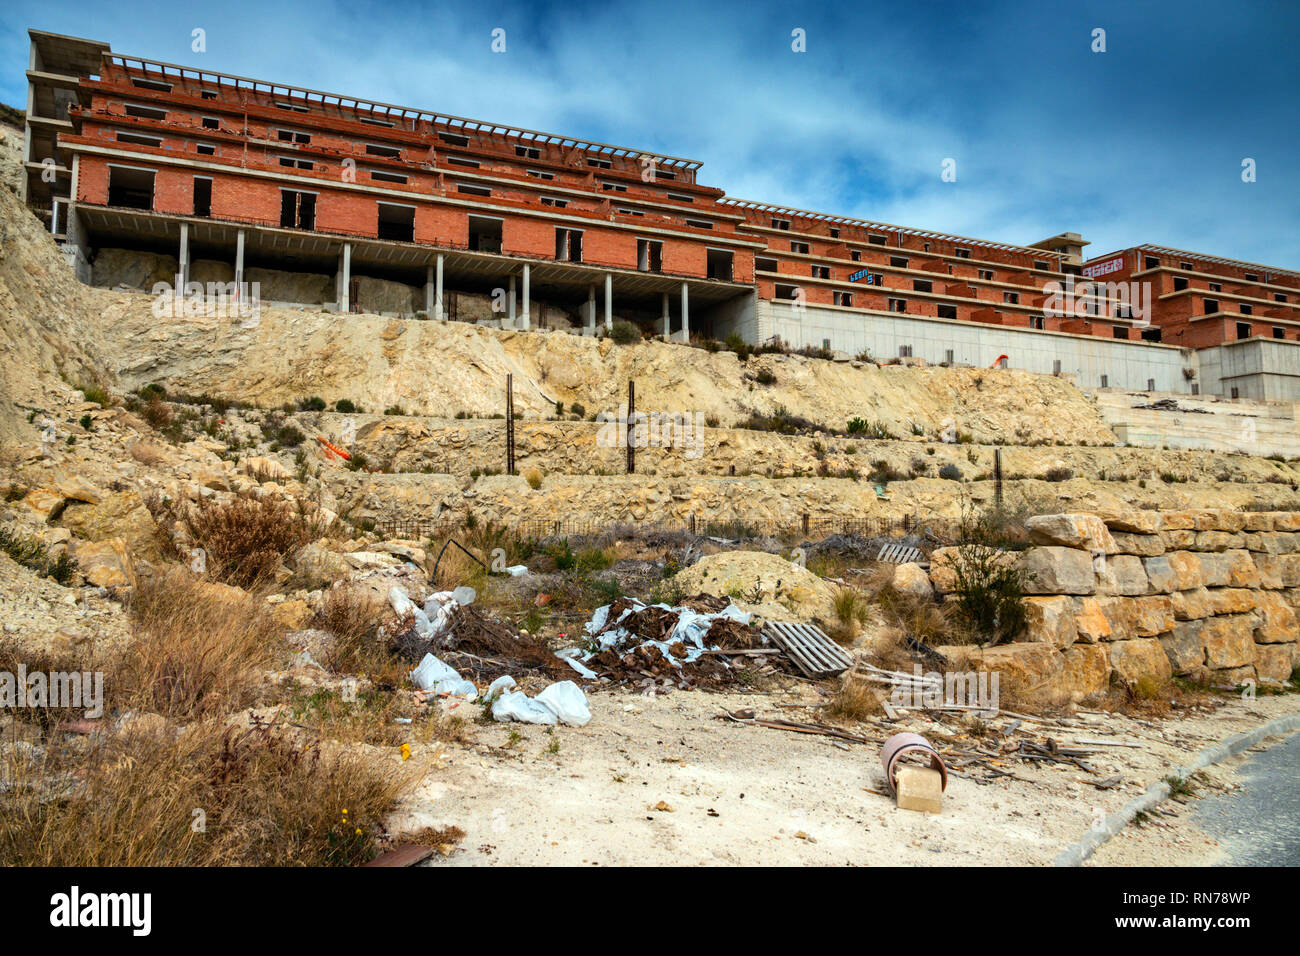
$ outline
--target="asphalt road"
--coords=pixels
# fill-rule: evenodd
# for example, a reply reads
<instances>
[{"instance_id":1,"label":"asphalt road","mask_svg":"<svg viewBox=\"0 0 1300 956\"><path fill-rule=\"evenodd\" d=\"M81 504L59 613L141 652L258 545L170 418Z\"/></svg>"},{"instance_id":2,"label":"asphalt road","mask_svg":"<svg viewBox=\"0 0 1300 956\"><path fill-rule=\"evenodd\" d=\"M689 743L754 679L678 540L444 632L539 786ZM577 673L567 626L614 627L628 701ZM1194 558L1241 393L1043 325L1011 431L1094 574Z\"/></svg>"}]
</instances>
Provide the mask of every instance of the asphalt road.
<instances>
[{"instance_id":1,"label":"asphalt road","mask_svg":"<svg viewBox=\"0 0 1300 956\"><path fill-rule=\"evenodd\" d=\"M1251 757L1237 769L1243 785L1238 791L1211 795L1197 802L1191 822L1220 841L1228 855L1220 866L1300 866L1300 733L1295 733L1283 742Z\"/></svg>"}]
</instances>

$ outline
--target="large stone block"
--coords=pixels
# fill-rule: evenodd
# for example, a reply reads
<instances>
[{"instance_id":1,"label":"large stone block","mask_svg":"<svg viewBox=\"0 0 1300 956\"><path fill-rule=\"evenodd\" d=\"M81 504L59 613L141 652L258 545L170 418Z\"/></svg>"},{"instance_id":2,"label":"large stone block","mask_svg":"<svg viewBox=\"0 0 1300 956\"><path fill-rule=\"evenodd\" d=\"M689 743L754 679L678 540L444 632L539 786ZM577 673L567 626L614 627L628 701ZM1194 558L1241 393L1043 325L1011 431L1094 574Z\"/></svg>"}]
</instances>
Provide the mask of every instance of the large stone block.
<instances>
[{"instance_id":1,"label":"large stone block","mask_svg":"<svg viewBox=\"0 0 1300 956\"><path fill-rule=\"evenodd\" d=\"M1277 560L1282 582L1282 588L1295 588L1300 587L1300 554L1279 555Z\"/></svg>"},{"instance_id":2,"label":"large stone block","mask_svg":"<svg viewBox=\"0 0 1300 956\"><path fill-rule=\"evenodd\" d=\"M1025 591L1029 594L1051 594L1090 595L1096 591L1096 579L1091 555L1087 551L1059 546L1032 547L1021 554L1020 567L1025 572L1027 580Z\"/></svg>"},{"instance_id":3,"label":"large stone block","mask_svg":"<svg viewBox=\"0 0 1300 956\"><path fill-rule=\"evenodd\" d=\"M1111 629L1110 641L1128 640L1137 636L1137 606L1134 598L1115 596L1097 597L1098 604Z\"/></svg>"},{"instance_id":4,"label":"large stone block","mask_svg":"<svg viewBox=\"0 0 1300 956\"><path fill-rule=\"evenodd\" d=\"M1209 599L1212 615L1247 614L1255 610L1258 603L1258 592L1250 589L1238 588L1214 588L1207 591Z\"/></svg>"},{"instance_id":5,"label":"large stone block","mask_svg":"<svg viewBox=\"0 0 1300 956\"><path fill-rule=\"evenodd\" d=\"M1134 596L1146 594L1148 590L1148 577L1141 558L1132 555L1117 554L1098 558L1094 563L1097 576L1097 593Z\"/></svg>"},{"instance_id":6,"label":"large stone block","mask_svg":"<svg viewBox=\"0 0 1300 956\"><path fill-rule=\"evenodd\" d=\"M930 557L929 579L935 590L942 595L955 593L957 586L957 575L954 568L961 565L961 549L956 547L944 547L933 550ZM994 559L994 563L1013 568L1020 557L1016 552L1001 552Z\"/></svg>"},{"instance_id":7,"label":"large stone block","mask_svg":"<svg viewBox=\"0 0 1300 956\"><path fill-rule=\"evenodd\" d=\"M1281 556L1261 553L1253 553L1252 558L1259 576L1260 587L1266 589L1279 589L1283 587Z\"/></svg>"},{"instance_id":8,"label":"large stone block","mask_svg":"<svg viewBox=\"0 0 1300 956\"><path fill-rule=\"evenodd\" d=\"M1291 649L1289 645L1257 645L1256 652L1255 665L1258 677L1262 680L1287 681L1290 677L1293 669Z\"/></svg>"},{"instance_id":9,"label":"large stone block","mask_svg":"<svg viewBox=\"0 0 1300 956\"><path fill-rule=\"evenodd\" d=\"M1216 531L1197 531L1192 550L1204 552L1218 552L1243 548L1245 544L1245 535Z\"/></svg>"},{"instance_id":10,"label":"large stone block","mask_svg":"<svg viewBox=\"0 0 1300 956\"><path fill-rule=\"evenodd\" d=\"M1233 668L1253 663L1255 651L1253 636L1253 618L1249 615L1228 615L1207 619L1202 629L1202 639L1205 646L1207 666L1213 669Z\"/></svg>"},{"instance_id":11,"label":"large stone block","mask_svg":"<svg viewBox=\"0 0 1300 956\"><path fill-rule=\"evenodd\" d=\"M1274 530L1274 514L1269 512L1244 512L1244 521L1243 530L1250 532L1269 532Z\"/></svg>"},{"instance_id":12,"label":"large stone block","mask_svg":"<svg viewBox=\"0 0 1300 956\"><path fill-rule=\"evenodd\" d=\"M984 649L965 659L964 666L998 674L1000 693L1010 691L1032 697L1054 697L1053 686L1059 679L1064 666L1064 657L1057 648L1046 643L1030 642L1018 642Z\"/></svg>"},{"instance_id":13,"label":"large stone block","mask_svg":"<svg viewBox=\"0 0 1300 956\"><path fill-rule=\"evenodd\" d=\"M1256 588L1260 587L1260 579L1258 571L1249 552L1244 550L1230 550L1223 553L1227 563L1227 587Z\"/></svg>"},{"instance_id":14,"label":"large stone block","mask_svg":"<svg viewBox=\"0 0 1300 956\"><path fill-rule=\"evenodd\" d=\"M1113 630L1109 621L1103 610L1099 599L1092 597L1079 597L1073 599L1077 641L1088 643L1094 643L1110 640Z\"/></svg>"},{"instance_id":15,"label":"large stone block","mask_svg":"<svg viewBox=\"0 0 1300 956\"><path fill-rule=\"evenodd\" d=\"M1175 551L1160 555L1143 559L1143 564L1149 580L1150 590L1157 593L1171 593L1175 591L1192 590L1203 585L1202 564L1199 556L1187 551Z\"/></svg>"},{"instance_id":16,"label":"large stone block","mask_svg":"<svg viewBox=\"0 0 1300 956\"><path fill-rule=\"evenodd\" d=\"M1203 585L1210 588L1227 586L1229 581L1229 567L1227 557L1221 553L1216 554L1209 553L1197 555L1200 566Z\"/></svg>"},{"instance_id":17,"label":"large stone block","mask_svg":"<svg viewBox=\"0 0 1300 956\"><path fill-rule=\"evenodd\" d=\"M1280 531L1293 532L1300 531L1300 512L1276 512L1272 513L1274 526L1275 530Z\"/></svg>"},{"instance_id":18,"label":"large stone block","mask_svg":"<svg viewBox=\"0 0 1300 956\"><path fill-rule=\"evenodd\" d=\"M1186 511L1162 511L1161 516L1161 531L1194 530L1196 523L1193 513Z\"/></svg>"},{"instance_id":19,"label":"large stone block","mask_svg":"<svg viewBox=\"0 0 1300 956\"><path fill-rule=\"evenodd\" d=\"M1097 513L1112 532L1120 532L1141 535L1155 535L1160 531L1163 525L1161 512L1144 509L1131 509L1118 507L1113 509L1102 508L1097 509Z\"/></svg>"},{"instance_id":20,"label":"large stone block","mask_svg":"<svg viewBox=\"0 0 1300 956\"><path fill-rule=\"evenodd\" d=\"M1145 678L1162 684L1172 676L1172 667L1159 640L1152 638L1112 642L1108 647L1111 666L1116 676L1129 685Z\"/></svg>"},{"instance_id":21,"label":"large stone block","mask_svg":"<svg viewBox=\"0 0 1300 956\"><path fill-rule=\"evenodd\" d=\"M1172 630L1175 625L1172 602L1166 594L1132 598L1134 609L1134 632L1137 637L1154 637Z\"/></svg>"},{"instance_id":22,"label":"large stone block","mask_svg":"<svg viewBox=\"0 0 1300 956\"><path fill-rule=\"evenodd\" d=\"M1204 588L1198 588L1186 591L1176 591L1169 595L1174 615L1176 621L1186 621L1197 620L1212 616L1215 612L1210 597L1210 592Z\"/></svg>"},{"instance_id":23,"label":"large stone block","mask_svg":"<svg viewBox=\"0 0 1300 956\"><path fill-rule=\"evenodd\" d=\"M1196 531L1189 529L1176 529L1163 531L1161 535L1167 550L1187 550L1194 549L1196 540Z\"/></svg>"},{"instance_id":24,"label":"large stone block","mask_svg":"<svg viewBox=\"0 0 1300 956\"><path fill-rule=\"evenodd\" d=\"M1158 638L1170 662L1172 670L1177 674L1202 676L1205 669L1205 650L1202 633L1204 625L1203 621L1191 621L1177 624L1172 632L1162 635Z\"/></svg>"},{"instance_id":25,"label":"large stone block","mask_svg":"<svg viewBox=\"0 0 1300 956\"><path fill-rule=\"evenodd\" d=\"M1256 592L1258 614L1256 626L1254 630L1254 641L1260 644L1275 644L1295 642L1300 635L1295 612L1291 606L1277 593L1269 591Z\"/></svg>"},{"instance_id":26,"label":"large stone block","mask_svg":"<svg viewBox=\"0 0 1300 956\"><path fill-rule=\"evenodd\" d=\"M1212 530L1230 533L1240 532L1245 528L1246 518L1245 513L1234 509L1218 509L1210 513L1210 526Z\"/></svg>"},{"instance_id":27,"label":"large stone block","mask_svg":"<svg viewBox=\"0 0 1300 956\"><path fill-rule=\"evenodd\" d=\"M76 549L75 556L80 570L87 582L98 587L113 588L134 588L137 582L131 555L125 540L118 536L100 541L83 543Z\"/></svg>"},{"instance_id":28,"label":"large stone block","mask_svg":"<svg viewBox=\"0 0 1300 956\"><path fill-rule=\"evenodd\" d=\"M1163 554L1165 550L1164 538L1157 534L1138 534L1113 531L1112 536L1118 550L1122 553L1146 557Z\"/></svg>"},{"instance_id":29,"label":"large stone block","mask_svg":"<svg viewBox=\"0 0 1300 956\"><path fill-rule=\"evenodd\" d=\"M1076 702L1090 696L1104 692L1109 684L1110 668L1109 655L1105 646L1094 644L1075 644L1063 650L1064 665L1058 682L1065 696Z\"/></svg>"},{"instance_id":30,"label":"large stone block","mask_svg":"<svg viewBox=\"0 0 1300 956\"><path fill-rule=\"evenodd\" d=\"M1114 554L1118 550L1106 525L1101 518L1091 514L1071 513L1073 514L1041 515L1029 518L1025 524L1033 542L1038 544L1082 549L1094 553Z\"/></svg>"},{"instance_id":31,"label":"large stone block","mask_svg":"<svg viewBox=\"0 0 1300 956\"><path fill-rule=\"evenodd\" d=\"M1034 596L1025 598L1024 603L1027 619L1027 627L1022 640L1048 643L1058 647L1068 647L1078 638L1073 597L1063 596Z\"/></svg>"}]
</instances>

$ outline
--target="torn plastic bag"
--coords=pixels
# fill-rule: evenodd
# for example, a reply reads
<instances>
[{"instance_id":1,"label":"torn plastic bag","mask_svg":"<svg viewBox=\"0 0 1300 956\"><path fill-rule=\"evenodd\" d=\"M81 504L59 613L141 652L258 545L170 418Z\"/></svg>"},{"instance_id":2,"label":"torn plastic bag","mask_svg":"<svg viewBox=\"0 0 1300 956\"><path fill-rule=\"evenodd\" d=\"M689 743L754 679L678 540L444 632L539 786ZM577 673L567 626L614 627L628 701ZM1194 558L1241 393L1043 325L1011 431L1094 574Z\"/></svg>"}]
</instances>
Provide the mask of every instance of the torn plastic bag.
<instances>
[{"instance_id":1,"label":"torn plastic bag","mask_svg":"<svg viewBox=\"0 0 1300 956\"><path fill-rule=\"evenodd\" d=\"M515 721L540 724L556 724L558 719L556 714L544 704L529 698L522 691L514 691L500 695L492 705L492 716L498 722Z\"/></svg>"},{"instance_id":2,"label":"torn plastic bag","mask_svg":"<svg viewBox=\"0 0 1300 956\"><path fill-rule=\"evenodd\" d=\"M506 692L513 691L517 686L515 680L509 675L503 675L492 682L483 696L483 700L485 704L493 702L497 697Z\"/></svg>"},{"instance_id":3,"label":"torn plastic bag","mask_svg":"<svg viewBox=\"0 0 1300 956\"><path fill-rule=\"evenodd\" d=\"M535 701L550 709L560 721L571 726L584 726L590 721L591 716L586 697L580 688L573 681L562 681L550 685L535 697Z\"/></svg>"},{"instance_id":4,"label":"torn plastic bag","mask_svg":"<svg viewBox=\"0 0 1300 956\"><path fill-rule=\"evenodd\" d=\"M416 669L411 672L410 678L417 688L438 694L446 693L452 695L472 698L477 696L477 689L473 683L462 679L458 672L431 654L426 654Z\"/></svg>"}]
</instances>

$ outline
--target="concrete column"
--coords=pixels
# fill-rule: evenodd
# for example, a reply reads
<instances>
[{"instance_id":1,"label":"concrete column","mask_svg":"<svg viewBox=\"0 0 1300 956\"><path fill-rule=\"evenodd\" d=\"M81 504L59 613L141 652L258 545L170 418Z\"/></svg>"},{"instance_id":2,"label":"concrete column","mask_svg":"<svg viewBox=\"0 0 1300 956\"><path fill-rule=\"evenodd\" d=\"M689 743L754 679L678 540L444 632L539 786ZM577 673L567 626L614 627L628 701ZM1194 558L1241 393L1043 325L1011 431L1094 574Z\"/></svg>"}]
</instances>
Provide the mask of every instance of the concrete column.
<instances>
[{"instance_id":1,"label":"concrete column","mask_svg":"<svg viewBox=\"0 0 1300 956\"><path fill-rule=\"evenodd\" d=\"M434 266L430 264L426 266L425 299L425 312L427 318L434 318L434 313L435 292L434 285Z\"/></svg>"},{"instance_id":2,"label":"concrete column","mask_svg":"<svg viewBox=\"0 0 1300 956\"><path fill-rule=\"evenodd\" d=\"M530 301L530 264L526 263L523 265L522 282L522 328L527 331L531 326Z\"/></svg>"},{"instance_id":3,"label":"concrete column","mask_svg":"<svg viewBox=\"0 0 1300 956\"><path fill-rule=\"evenodd\" d=\"M235 282L237 286L241 286L244 280L245 260L245 232L242 228L237 231L236 247L235 270Z\"/></svg>"},{"instance_id":4,"label":"concrete column","mask_svg":"<svg viewBox=\"0 0 1300 956\"><path fill-rule=\"evenodd\" d=\"M508 282L507 313L508 323L508 327L515 328L516 312L516 278L514 274L510 274Z\"/></svg>"},{"instance_id":5,"label":"concrete column","mask_svg":"<svg viewBox=\"0 0 1300 956\"><path fill-rule=\"evenodd\" d=\"M686 342L690 342L689 315L688 290L687 282L683 281L681 287L681 329L680 331L681 341Z\"/></svg>"},{"instance_id":6,"label":"concrete column","mask_svg":"<svg viewBox=\"0 0 1300 956\"><path fill-rule=\"evenodd\" d=\"M612 274L606 274L605 279L605 298L604 321L605 328L608 332L612 327L612 304L613 300L612 287Z\"/></svg>"},{"instance_id":7,"label":"concrete column","mask_svg":"<svg viewBox=\"0 0 1300 956\"><path fill-rule=\"evenodd\" d=\"M669 294L665 291L662 295L662 336L666 341L670 335L670 321Z\"/></svg>"},{"instance_id":8,"label":"concrete column","mask_svg":"<svg viewBox=\"0 0 1300 956\"><path fill-rule=\"evenodd\" d=\"M443 305L443 278L444 258L443 254L439 253L436 258L436 280L434 310L434 318L440 320L444 319L445 315Z\"/></svg>"},{"instance_id":9,"label":"concrete column","mask_svg":"<svg viewBox=\"0 0 1300 956\"><path fill-rule=\"evenodd\" d=\"M596 286L593 284L589 286L589 293L584 324L584 333L588 335L594 335L596 330Z\"/></svg>"},{"instance_id":10,"label":"concrete column","mask_svg":"<svg viewBox=\"0 0 1300 956\"><path fill-rule=\"evenodd\" d=\"M340 252L339 264L337 276L338 286L338 311L346 313L350 311L350 261L351 247L350 243L344 243Z\"/></svg>"},{"instance_id":11,"label":"concrete column","mask_svg":"<svg viewBox=\"0 0 1300 956\"><path fill-rule=\"evenodd\" d=\"M189 280L189 253L188 224L183 222L180 225L180 241L178 261L178 272L180 288L178 292L183 295L185 287Z\"/></svg>"}]
</instances>

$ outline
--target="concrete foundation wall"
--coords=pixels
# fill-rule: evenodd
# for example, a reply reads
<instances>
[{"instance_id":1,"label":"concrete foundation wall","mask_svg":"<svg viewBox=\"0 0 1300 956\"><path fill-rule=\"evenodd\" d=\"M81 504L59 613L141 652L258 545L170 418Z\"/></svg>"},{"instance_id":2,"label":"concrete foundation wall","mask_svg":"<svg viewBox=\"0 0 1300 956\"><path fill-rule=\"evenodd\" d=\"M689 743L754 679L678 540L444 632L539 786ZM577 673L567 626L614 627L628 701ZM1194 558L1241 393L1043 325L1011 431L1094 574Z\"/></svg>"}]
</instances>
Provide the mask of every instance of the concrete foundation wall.
<instances>
[{"instance_id":1,"label":"concrete foundation wall","mask_svg":"<svg viewBox=\"0 0 1300 956\"><path fill-rule=\"evenodd\" d=\"M1237 389L1237 398L1261 401L1300 402L1300 342L1270 339L1250 339L1201 350L1197 353L1200 361L1200 376L1203 393L1231 396L1233 387Z\"/></svg>"},{"instance_id":2,"label":"concrete foundation wall","mask_svg":"<svg viewBox=\"0 0 1300 956\"><path fill-rule=\"evenodd\" d=\"M807 306L800 312L786 304L757 299L751 312L736 308L714 322L719 339L734 331L750 342L762 342L776 335L793 347L829 345L831 349L855 355L865 351L877 359L898 357L902 346L911 346L911 356L937 365L946 361L980 367L989 366L1002 354L1008 355L1008 367L1044 374L1056 373L1055 362L1060 361L1060 374L1074 378L1082 387L1098 387L1104 374L1110 387L1145 390L1152 384L1155 390L1188 395L1191 386L1182 369L1196 366L1196 355L1168 346L905 315L884 316L857 310Z\"/></svg>"}]
</instances>

